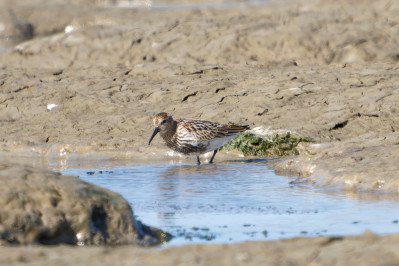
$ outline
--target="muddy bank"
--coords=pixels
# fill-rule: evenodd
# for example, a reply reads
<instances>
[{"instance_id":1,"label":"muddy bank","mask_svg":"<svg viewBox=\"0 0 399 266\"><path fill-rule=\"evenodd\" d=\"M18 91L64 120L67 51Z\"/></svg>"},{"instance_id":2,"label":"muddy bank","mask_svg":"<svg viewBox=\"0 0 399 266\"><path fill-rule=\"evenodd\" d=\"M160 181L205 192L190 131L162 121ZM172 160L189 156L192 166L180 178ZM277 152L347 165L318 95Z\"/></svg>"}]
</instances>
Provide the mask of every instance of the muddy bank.
<instances>
[{"instance_id":1,"label":"muddy bank","mask_svg":"<svg viewBox=\"0 0 399 266\"><path fill-rule=\"evenodd\" d=\"M42 68L63 68L94 66L113 66L117 65L132 66L140 63L197 64L240 64L244 67L249 64L265 64L294 61L299 65L312 64L353 63L398 62L397 42L398 2L384 1L375 2L367 0L348 3L344 1L335 2L314 0L310 1L273 1L260 7L245 8L185 10L160 10L104 8L99 1L74 1L66 3L62 1L22 1L11 9L7 2L2 2L4 15L2 19L5 30L8 24L32 24L34 41L19 46L3 58L1 65L17 64L27 68L38 66Z\"/></svg>"},{"instance_id":2,"label":"muddy bank","mask_svg":"<svg viewBox=\"0 0 399 266\"><path fill-rule=\"evenodd\" d=\"M300 238L269 242L250 242L238 244L222 245L190 245L160 249L152 249L134 248L126 246L115 248L88 247L86 248L61 246L56 248L32 247L24 247L16 248L4 247L0 249L0 263L9 265L32 264L50 265L66 263L64 258L68 258L67 265L81 264L88 265L111 265L115 263L130 265L252 265L353 265L357 264L366 265L385 265L396 264L399 259L398 244L399 235L378 236L366 231L362 236L338 238L332 237Z\"/></svg>"},{"instance_id":3,"label":"muddy bank","mask_svg":"<svg viewBox=\"0 0 399 266\"><path fill-rule=\"evenodd\" d=\"M397 85L399 78L396 66L388 63L380 63L366 66L358 65L300 66L273 66L205 65L142 64L132 67L98 67L71 69L55 72L39 69L22 70L10 69L2 73L1 115L2 130L0 134L2 150L67 159L71 154L78 153L82 154L98 151L111 154L117 152L119 157L140 158L163 156L168 151L160 140L156 139L151 147L146 146L152 130L152 115L159 111L170 111L176 118L191 117L216 121L248 124L253 128L288 131L311 138L316 142L300 149L300 155L274 167L282 170L290 169L296 175L303 176L317 185L327 185L331 184L362 189L377 189L385 191L397 191L398 153L398 120L396 103L399 99ZM55 104L54 109L48 110L48 104Z\"/></svg>"}]
</instances>

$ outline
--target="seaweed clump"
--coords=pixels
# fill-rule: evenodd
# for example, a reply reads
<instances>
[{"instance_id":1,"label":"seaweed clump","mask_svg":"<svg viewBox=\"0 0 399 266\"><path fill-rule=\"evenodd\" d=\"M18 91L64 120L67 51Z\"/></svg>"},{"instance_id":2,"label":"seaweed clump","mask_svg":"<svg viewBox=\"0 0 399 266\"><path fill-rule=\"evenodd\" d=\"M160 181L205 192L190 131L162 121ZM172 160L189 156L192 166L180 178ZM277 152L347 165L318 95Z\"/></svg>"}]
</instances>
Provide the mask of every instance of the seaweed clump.
<instances>
[{"instance_id":1,"label":"seaweed clump","mask_svg":"<svg viewBox=\"0 0 399 266\"><path fill-rule=\"evenodd\" d=\"M159 244L163 244L169 242L173 237L173 235L160 229L156 228L156 230L154 227L158 240L159 240Z\"/></svg>"},{"instance_id":2,"label":"seaweed clump","mask_svg":"<svg viewBox=\"0 0 399 266\"><path fill-rule=\"evenodd\" d=\"M237 149L243 153L245 157L249 155L256 156L279 156L298 155L299 153L295 147L301 142L312 142L311 138L305 137L301 137L288 132L285 134L273 134L269 139L265 139L258 136L252 133L244 133L237 136L237 137L221 147L221 149L230 150Z\"/></svg>"}]
</instances>

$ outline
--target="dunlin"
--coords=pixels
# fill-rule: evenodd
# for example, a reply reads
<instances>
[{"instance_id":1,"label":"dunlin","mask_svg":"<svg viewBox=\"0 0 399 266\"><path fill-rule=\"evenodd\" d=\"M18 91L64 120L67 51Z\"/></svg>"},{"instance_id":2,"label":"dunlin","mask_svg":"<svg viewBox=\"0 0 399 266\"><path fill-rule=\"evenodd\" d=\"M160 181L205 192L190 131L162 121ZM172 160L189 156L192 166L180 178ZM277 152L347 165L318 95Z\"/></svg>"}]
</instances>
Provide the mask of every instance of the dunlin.
<instances>
[{"instance_id":1,"label":"dunlin","mask_svg":"<svg viewBox=\"0 0 399 266\"><path fill-rule=\"evenodd\" d=\"M166 143L167 146L176 152L189 155L196 155L197 159L197 164L200 165L199 155L207 152L214 151L209 163L212 163L218 149L237 135L249 129L249 126L242 126L230 124L220 124L208 121L189 119L180 119L174 120L170 114L163 112L156 115L153 120L155 127L154 131L149 141L148 146L154 137L159 133Z\"/></svg>"}]
</instances>

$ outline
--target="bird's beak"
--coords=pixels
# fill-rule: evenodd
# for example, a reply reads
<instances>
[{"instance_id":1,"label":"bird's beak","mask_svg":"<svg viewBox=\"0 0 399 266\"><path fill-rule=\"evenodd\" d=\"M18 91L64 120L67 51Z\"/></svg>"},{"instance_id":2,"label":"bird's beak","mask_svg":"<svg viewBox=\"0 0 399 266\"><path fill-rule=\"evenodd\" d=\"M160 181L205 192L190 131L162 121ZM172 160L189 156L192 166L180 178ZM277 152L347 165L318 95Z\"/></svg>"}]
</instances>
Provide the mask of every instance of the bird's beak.
<instances>
[{"instance_id":1,"label":"bird's beak","mask_svg":"<svg viewBox=\"0 0 399 266\"><path fill-rule=\"evenodd\" d=\"M159 128L157 127L155 127L152 135L148 143L149 146L152 140L157 134L159 132Z\"/></svg>"}]
</instances>

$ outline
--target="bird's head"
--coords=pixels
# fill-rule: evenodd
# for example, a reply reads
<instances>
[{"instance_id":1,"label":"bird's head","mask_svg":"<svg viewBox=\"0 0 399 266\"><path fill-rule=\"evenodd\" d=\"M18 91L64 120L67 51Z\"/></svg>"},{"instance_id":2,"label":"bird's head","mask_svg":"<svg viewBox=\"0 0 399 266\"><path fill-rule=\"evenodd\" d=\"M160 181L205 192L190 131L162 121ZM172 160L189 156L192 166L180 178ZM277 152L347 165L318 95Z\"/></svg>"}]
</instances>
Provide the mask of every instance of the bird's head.
<instances>
[{"instance_id":1,"label":"bird's head","mask_svg":"<svg viewBox=\"0 0 399 266\"><path fill-rule=\"evenodd\" d=\"M154 124L155 127L152 135L148 143L149 146L152 140L159 132L161 135L166 134L172 130L173 119L171 115L165 112L161 112L156 115L155 116L153 120Z\"/></svg>"}]
</instances>

